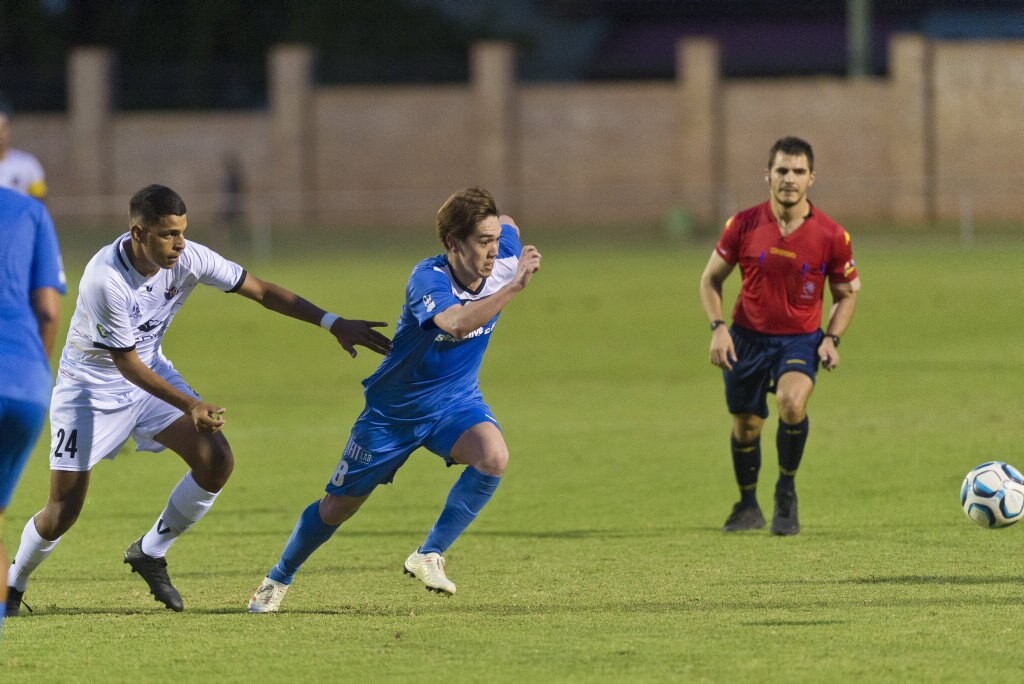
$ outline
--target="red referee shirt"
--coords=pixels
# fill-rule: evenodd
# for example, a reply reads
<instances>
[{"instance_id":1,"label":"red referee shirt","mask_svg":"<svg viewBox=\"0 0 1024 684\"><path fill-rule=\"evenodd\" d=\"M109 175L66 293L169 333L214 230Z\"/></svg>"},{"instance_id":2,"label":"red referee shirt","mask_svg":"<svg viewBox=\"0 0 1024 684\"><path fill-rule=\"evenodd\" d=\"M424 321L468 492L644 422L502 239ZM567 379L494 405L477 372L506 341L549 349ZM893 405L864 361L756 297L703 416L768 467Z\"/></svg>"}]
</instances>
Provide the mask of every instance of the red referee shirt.
<instances>
[{"instance_id":1,"label":"red referee shirt","mask_svg":"<svg viewBox=\"0 0 1024 684\"><path fill-rule=\"evenodd\" d=\"M826 278L834 282L849 282L857 277L848 232L814 206L801 225L789 235L783 236L771 210L769 201L733 215L726 224L716 248L717 253L730 264L740 264L742 287L733 312L733 321L739 325L764 334L782 335L809 333L820 328L822 320L822 304Z\"/></svg>"}]
</instances>

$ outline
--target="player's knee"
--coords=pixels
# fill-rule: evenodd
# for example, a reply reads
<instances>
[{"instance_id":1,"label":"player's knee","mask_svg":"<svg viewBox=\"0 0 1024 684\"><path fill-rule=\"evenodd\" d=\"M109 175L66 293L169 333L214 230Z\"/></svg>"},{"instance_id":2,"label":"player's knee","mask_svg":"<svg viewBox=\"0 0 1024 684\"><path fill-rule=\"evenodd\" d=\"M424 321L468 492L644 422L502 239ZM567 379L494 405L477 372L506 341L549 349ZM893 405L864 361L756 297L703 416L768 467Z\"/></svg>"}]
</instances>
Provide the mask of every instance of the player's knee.
<instances>
[{"instance_id":1,"label":"player's knee","mask_svg":"<svg viewBox=\"0 0 1024 684\"><path fill-rule=\"evenodd\" d=\"M761 430L746 426L743 427L738 427L734 430L734 434L736 441L742 444L748 444L758 438Z\"/></svg>"},{"instance_id":2,"label":"player's knee","mask_svg":"<svg viewBox=\"0 0 1024 684\"><path fill-rule=\"evenodd\" d=\"M232 450L225 439L211 441L199 467L193 469L193 478L199 486L208 491L213 492L221 491L233 471L234 462Z\"/></svg>"},{"instance_id":3,"label":"player's knee","mask_svg":"<svg viewBox=\"0 0 1024 684\"><path fill-rule=\"evenodd\" d=\"M509 454L507 449L503 444L501 448L496 447L488 450L478 462L473 466L479 471L488 475L501 476L507 467L509 459Z\"/></svg>"},{"instance_id":4,"label":"player's knee","mask_svg":"<svg viewBox=\"0 0 1024 684\"><path fill-rule=\"evenodd\" d=\"M757 439L760 435L764 421L758 416L736 416L734 423L734 429L733 434L737 441L742 444L747 444Z\"/></svg>"},{"instance_id":5,"label":"player's knee","mask_svg":"<svg viewBox=\"0 0 1024 684\"><path fill-rule=\"evenodd\" d=\"M801 422L806 414L806 402L802 396L795 394L782 394L777 397L779 417L785 423L793 425Z\"/></svg>"}]
</instances>

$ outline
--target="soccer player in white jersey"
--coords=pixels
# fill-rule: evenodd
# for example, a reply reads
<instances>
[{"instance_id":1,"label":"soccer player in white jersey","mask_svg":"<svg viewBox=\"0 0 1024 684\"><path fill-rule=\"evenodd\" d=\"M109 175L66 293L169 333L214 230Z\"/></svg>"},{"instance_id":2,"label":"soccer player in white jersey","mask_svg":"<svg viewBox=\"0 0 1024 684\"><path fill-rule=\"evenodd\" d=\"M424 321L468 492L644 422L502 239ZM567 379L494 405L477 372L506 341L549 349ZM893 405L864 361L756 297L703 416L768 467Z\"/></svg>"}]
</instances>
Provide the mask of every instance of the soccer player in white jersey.
<instances>
[{"instance_id":1,"label":"soccer player in white jersey","mask_svg":"<svg viewBox=\"0 0 1024 684\"><path fill-rule=\"evenodd\" d=\"M8 188L41 200L45 199L47 190L43 168L37 159L30 153L11 147L11 119L13 110L6 100L0 97L0 187Z\"/></svg>"},{"instance_id":2,"label":"soccer player in white jersey","mask_svg":"<svg viewBox=\"0 0 1024 684\"><path fill-rule=\"evenodd\" d=\"M196 285L208 285L229 293L236 292L271 310L328 329L352 357L357 344L383 354L391 347L388 339L372 328L386 323L341 319L277 285L261 280L206 247L185 240L187 221L185 202L171 189L153 184L137 192L130 201L130 230L99 251L85 268L51 400L50 493L45 507L25 524L18 550L8 574L8 615L17 613L30 574L54 549L61 536L73 525L83 507L92 469L101 459L113 459L130 436L136 441L138 451L158 452L167 447L179 455L189 467L150 530L128 547L123 560L145 579L153 596L171 610L183 611L183 601L167 575L165 554L172 543L208 511L234 468L231 450L222 432L224 407L201 399L162 354L161 342L174 317Z\"/></svg>"},{"instance_id":3,"label":"soccer player in white jersey","mask_svg":"<svg viewBox=\"0 0 1024 684\"><path fill-rule=\"evenodd\" d=\"M412 271L391 352L364 382L366 405L354 426L341 459L325 489L327 494L304 509L282 554L249 602L249 613L276 612L300 565L362 505L377 485L389 483L412 452L421 446L441 457L448 466L458 464L466 466L449 493L443 511L421 545L404 562L404 572L422 581L428 590L454 595L457 586L446 576L443 553L468 526L494 493L508 462L508 451L498 424L479 389L478 370L501 311L525 287L540 266L541 255L533 245L521 246L518 227L508 216L499 216L493 198L485 189L473 187L453 194L438 211L436 225L446 253L423 260Z\"/></svg>"}]
</instances>

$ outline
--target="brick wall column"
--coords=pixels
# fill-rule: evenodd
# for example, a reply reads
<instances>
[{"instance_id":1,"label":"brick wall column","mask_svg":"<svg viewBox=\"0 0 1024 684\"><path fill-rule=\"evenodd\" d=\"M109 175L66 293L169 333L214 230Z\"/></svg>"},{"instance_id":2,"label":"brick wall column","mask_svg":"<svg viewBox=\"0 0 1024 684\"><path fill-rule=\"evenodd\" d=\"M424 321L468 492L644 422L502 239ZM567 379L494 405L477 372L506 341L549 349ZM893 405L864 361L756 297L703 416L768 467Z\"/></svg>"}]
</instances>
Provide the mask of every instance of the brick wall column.
<instances>
[{"instance_id":1,"label":"brick wall column","mask_svg":"<svg viewBox=\"0 0 1024 684\"><path fill-rule=\"evenodd\" d=\"M676 49L676 68L679 97L679 120L677 146L679 163L677 181L681 201L698 222L706 225L718 223L724 180L724 127L721 121L722 88L719 46L713 39L689 39L678 41Z\"/></svg>"},{"instance_id":2,"label":"brick wall column","mask_svg":"<svg viewBox=\"0 0 1024 684\"><path fill-rule=\"evenodd\" d=\"M112 105L114 89L114 55L111 49L100 47L80 47L73 50L68 57L68 113L71 147L69 155L73 172L71 194L82 196L82 208L90 215L104 211L104 195L109 195L113 190L112 143Z\"/></svg>"},{"instance_id":3,"label":"brick wall column","mask_svg":"<svg viewBox=\"0 0 1024 684\"><path fill-rule=\"evenodd\" d=\"M889 158L891 202L891 214L894 221L924 224L932 218L934 210L934 115L932 109L932 100L930 70L930 48L925 38L918 35L900 35L890 38L889 121Z\"/></svg>"},{"instance_id":4,"label":"brick wall column","mask_svg":"<svg viewBox=\"0 0 1024 684\"><path fill-rule=\"evenodd\" d=\"M495 197L500 211L511 213L517 211L521 203L518 171L519 157L517 83L515 67L516 53L512 43L500 41L490 41L473 44L470 57L470 85L472 94L474 155L478 162L474 182L490 190Z\"/></svg>"},{"instance_id":5,"label":"brick wall column","mask_svg":"<svg viewBox=\"0 0 1024 684\"><path fill-rule=\"evenodd\" d=\"M275 221L291 223L304 221L316 215L313 119L314 81L314 55L312 49L304 45L278 45L271 48L268 58L268 96L270 108L271 150L271 167L268 177Z\"/></svg>"}]
</instances>

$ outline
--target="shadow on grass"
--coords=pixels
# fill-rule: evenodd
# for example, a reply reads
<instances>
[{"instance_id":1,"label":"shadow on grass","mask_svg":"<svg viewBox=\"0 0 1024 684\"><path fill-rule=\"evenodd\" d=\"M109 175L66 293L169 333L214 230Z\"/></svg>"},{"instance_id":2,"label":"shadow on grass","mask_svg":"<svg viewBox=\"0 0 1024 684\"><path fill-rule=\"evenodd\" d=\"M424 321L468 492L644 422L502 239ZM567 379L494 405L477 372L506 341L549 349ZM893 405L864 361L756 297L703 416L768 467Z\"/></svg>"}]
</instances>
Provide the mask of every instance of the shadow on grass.
<instances>
[{"instance_id":1,"label":"shadow on grass","mask_svg":"<svg viewBox=\"0 0 1024 684\"><path fill-rule=\"evenodd\" d=\"M463 615L482 615L492 618L594 615L641 621L658 616L707 615L718 619L725 613L734 614L742 620L741 624L758 627L814 627L846 624L851 621L840 618L786 618L743 620L752 611L805 611L809 609L831 612L853 609L859 611L903 609L913 611L929 608L950 608L949 596L919 597L843 598L827 595L820 598L805 596L794 598L779 597L767 600L703 600L685 596L641 602L631 598L597 601L584 599L577 601L563 599L554 601L535 600L512 603L490 601L478 602L462 602L457 597L439 598L430 604L408 598L384 605L340 602L332 606L322 604L305 607L298 601L271 617L254 617L250 619L281 619L289 616L302 617L328 616L353 618L378 617L394 618ZM190 616L220 616L235 617L248 614L243 601L229 606L188 607L181 615L159 608L75 607L49 606L37 609L31 614L19 616L15 621L85 616L132 617L186 619ZM1005 596L969 597L972 606L1006 607ZM1004 578L1007 583L1017 578Z\"/></svg>"},{"instance_id":2,"label":"shadow on grass","mask_svg":"<svg viewBox=\"0 0 1024 684\"><path fill-rule=\"evenodd\" d=\"M96 616L125 617L141 616L146 617L175 616L175 612L168 609L99 608L67 607L50 606L43 608L35 608L32 613L22 612L16 617L9 617L5 620L17 622L48 617L70 617L88 615ZM316 615L347 615L351 616L369 614L391 616L395 611L369 611L359 608L338 607L340 608L321 608L306 610L287 610L285 614ZM181 614L183 619L189 615L233 615L248 614L244 605L240 607L200 608L187 608Z\"/></svg>"},{"instance_id":3,"label":"shadow on grass","mask_svg":"<svg viewBox=\"0 0 1024 684\"><path fill-rule=\"evenodd\" d=\"M761 580L754 583L765 585L791 585L795 586L804 585L822 586L831 585L893 585L910 586L959 585L957 586L1011 584L1018 587L1021 582L1021 576L977 576L955 575L899 575L897 576L862 577L827 579L815 578Z\"/></svg>"},{"instance_id":4,"label":"shadow on grass","mask_svg":"<svg viewBox=\"0 0 1024 684\"><path fill-rule=\"evenodd\" d=\"M775 627L815 627L833 625L845 624L849 621L843 620L817 619L799 620L791 620L780 619L776 620L749 621L741 623L750 626Z\"/></svg>"},{"instance_id":5,"label":"shadow on grass","mask_svg":"<svg viewBox=\"0 0 1024 684\"><path fill-rule=\"evenodd\" d=\"M629 538L664 536L676 533L683 528L695 531L718 531L718 528L693 527L689 528L671 526L630 529L575 529L553 530L472 530L472 536L505 538L574 539ZM367 530L363 529L341 529L337 534L355 538L396 538L413 537L420 538L427 532L422 526L414 529ZM258 537L288 534L292 531L294 525L282 526L274 529L210 531L204 532L207 536L228 538L249 537Z\"/></svg>"},{"instance_id":6,"label":"shadow on grass","mask_svg":"<svg viewBox=\"0 0 1024 684\"><path fill-rule=\"evenodd\" d=\"M900 576L855 578L840 580L840 583L853 584L870 584L883 585L887 584L904 585L987 585L1010 584L1019 585L1021 581L1021 576L961 576L956 575L946 576L924 575L904 575Z\"/></svg>"},{"instance_id":7,"label":"shadow on grass","mask_svg":"<svg viewBox=\"0 0 1024 684\"><path fill-rule=\"evenodd\" d=\"M474 530L470 533L476 537L519 538L528 539L608 539L650 537L663 537L679 530L678 526L640 529L577 529L555 530L504 530ZM355 538L402 538L413 537L419 539L426 533L424 528L399 530L340 530L337 534ZM241 531L232 530L223 532L212 532L209 536L219 536L231 538L244 537L262 537L268 534L267 530ZM273 534L287 534L292 528L282 528L272 531ZM700 531L706 528L692 528Z\"/></svg>"}]
</instances>

